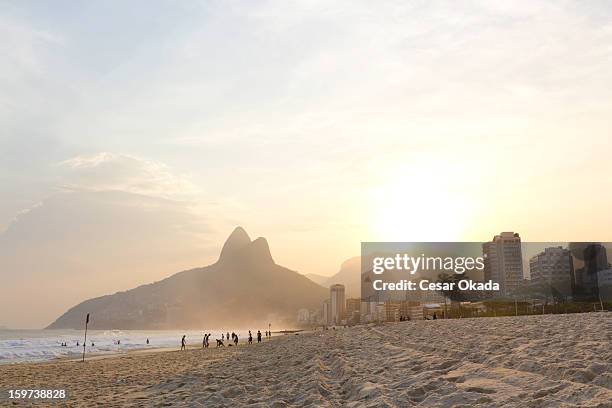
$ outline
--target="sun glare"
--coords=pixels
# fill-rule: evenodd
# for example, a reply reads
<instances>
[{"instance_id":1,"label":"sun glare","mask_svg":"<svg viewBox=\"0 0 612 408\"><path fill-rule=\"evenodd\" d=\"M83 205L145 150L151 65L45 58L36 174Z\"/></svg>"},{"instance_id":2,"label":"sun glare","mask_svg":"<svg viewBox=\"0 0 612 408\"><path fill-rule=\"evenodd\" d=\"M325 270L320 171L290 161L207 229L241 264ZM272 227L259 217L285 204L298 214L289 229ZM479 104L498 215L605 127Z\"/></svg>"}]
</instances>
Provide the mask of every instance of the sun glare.
<instances>
[{"instance_id":1,"label":"sun glare","mask_svg":"<svg viewBox=\"0 0 612 408\"><path fill-rule=\"evenodd\" d=\"M414 168L394 172L389 182L371 191L370 196L372 214L371 227L371 232L374 239L380 241L411 241L415 242L460 240L471 218L469 199L456 183L457 175L440 169L436 172L425 169L415 173Z\"/></svg>"}]
</instances>

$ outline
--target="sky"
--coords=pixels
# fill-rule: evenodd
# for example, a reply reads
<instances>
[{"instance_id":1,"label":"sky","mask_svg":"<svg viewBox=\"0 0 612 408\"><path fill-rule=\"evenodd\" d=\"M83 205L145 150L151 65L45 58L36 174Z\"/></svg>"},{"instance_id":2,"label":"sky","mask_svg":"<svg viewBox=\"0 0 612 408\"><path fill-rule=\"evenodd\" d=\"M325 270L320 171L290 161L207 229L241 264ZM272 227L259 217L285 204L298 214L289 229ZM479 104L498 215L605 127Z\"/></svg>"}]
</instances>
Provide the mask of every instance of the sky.
<instances>
[{"instance_id":1,"label":"sky","mask_svg":"<svg viewBox=\"0 0 612 408\"><path fill-rule=\"evenodd\" d=\"M156 281L178 271L214 262L225 239L238 224L253 237L266 236L277 263L303 273L334 275L344 260L359 254L361 241L404 241L487 240L500 231L518 231L525 241L612 241L612 162L610 158L612 134L612 6L606 1L507 2L455 1L346 1L218 1L0 2L0 220L0 326L42 328L79 301Z\"/></svg>"}]
</instances>

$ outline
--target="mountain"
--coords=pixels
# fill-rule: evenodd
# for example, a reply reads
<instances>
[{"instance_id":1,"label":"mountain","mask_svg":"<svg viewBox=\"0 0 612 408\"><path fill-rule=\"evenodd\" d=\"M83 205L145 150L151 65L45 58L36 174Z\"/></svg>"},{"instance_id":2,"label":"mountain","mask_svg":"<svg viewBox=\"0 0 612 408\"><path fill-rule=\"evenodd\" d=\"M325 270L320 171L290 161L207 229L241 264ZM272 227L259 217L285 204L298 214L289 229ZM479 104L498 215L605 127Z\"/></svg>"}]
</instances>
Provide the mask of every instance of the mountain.
<instances>
[{"instance_id":1,"label":"mountain","mask_svg":"<svg viewBox=\"0 0 612 408\"><path fill-rule=\"evenodd\" d=\"M320 308L323 300L328 297L328 290L296 272L278 265L274 262L266 239L261 237L252 241L244 229L237 226L225 243L217 262L209 266L179 272L161 281L145 285L123 292L87 300L71 308L50 325L48 329L83 328L85 314L91 313L90 329L154 329L250 327L257 324L267 326L269 321L277 326L288 326L295 322L298 308Z\"/></svg>"},{"instance_id":2,"label":"mountain","mask_svg":"<svg viewBox=\"0 0 612 408\"><path fill-rule=\"evenodd\" d=\"M338 272L330 277L313 274L307 274L306 277L322 286L328 288L334 284L343 284L345 287L347 297L359 298L361 294L360 278L361 272L361 259L358 255L357 257L353 257L343 262Z\"/></svg>"},{"instance_id":3,"label":"mountain","mask_svg":"<svg viewBox=\"0 0 612 408\"><path fill-rule=\"evenodd\" d=\"M327 287L326 282L331 277L310 273L303 275L305 276L312 281L320 285Z\"/></svg>"}]
</instances>

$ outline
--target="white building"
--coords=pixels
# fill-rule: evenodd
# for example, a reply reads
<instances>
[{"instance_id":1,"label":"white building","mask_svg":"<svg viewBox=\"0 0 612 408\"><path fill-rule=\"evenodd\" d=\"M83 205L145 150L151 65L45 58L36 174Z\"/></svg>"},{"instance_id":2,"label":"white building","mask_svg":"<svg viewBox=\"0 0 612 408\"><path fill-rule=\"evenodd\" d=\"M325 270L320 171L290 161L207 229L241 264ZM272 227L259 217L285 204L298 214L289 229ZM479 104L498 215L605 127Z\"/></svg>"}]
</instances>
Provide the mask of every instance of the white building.
<instances>
[{"instance_id":1,"label":"white building","mask_svg":"<svg viewBox=\"0 0 612 408\"><path fill-rule=\"evenodd\" d=\"M323 308L322 321L321 323L325 325L329 325L330 323L330 318L331 314L330 309L330 301L331 300L327 299L323 301Z\"/></svg>"},{"instance_id":2,"label":"white building","mask_svg":"<svg viewBox=\"0 0 612 408\"><path fill-rule=\"evenodd\" d=\"M345 317L345 289L344 285L339 284L335 284L330 287L330 320L329 324L336 325L341 325Z\"/></svg>"},{"instance_id":3,"label":"white building","mask_svg":"<svg viewBox=\"0 0 612 408\"><path fill-rule=\"evenodd\" d=\"M485 281L491 280L499 284L500 288L500 294L507 295L519 288L520 284L523 279L523 268L521 244L521 240L518 233L510 232L502 232L501 234L494 236L492 241L483 244L484 267L484 273Z\"/></svg>"}]
</instances>

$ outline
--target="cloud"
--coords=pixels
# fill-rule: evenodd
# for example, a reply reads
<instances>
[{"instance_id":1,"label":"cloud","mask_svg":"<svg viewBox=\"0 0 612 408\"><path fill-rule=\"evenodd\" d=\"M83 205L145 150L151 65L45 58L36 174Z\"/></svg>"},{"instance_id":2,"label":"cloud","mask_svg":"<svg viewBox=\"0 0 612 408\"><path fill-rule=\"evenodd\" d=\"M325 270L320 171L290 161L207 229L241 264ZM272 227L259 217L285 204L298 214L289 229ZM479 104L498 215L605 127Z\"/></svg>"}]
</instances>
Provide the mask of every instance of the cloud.
<instances>
[{"instance_id":1,"label":"cloud","mask_svg":"<svg viewBox=\"0 0 612 408\"><path fill-rule=\"evenodd\" d=\"M200 189L185 176L174 174L167 165L159 162L145 159L130 155L104 152L91 155L81 155L61 162L57 165L65 170L63 188L69 190L106 191L119 191L170 199L193 199L200 194Z\"/></svg>"}]
</instances>

